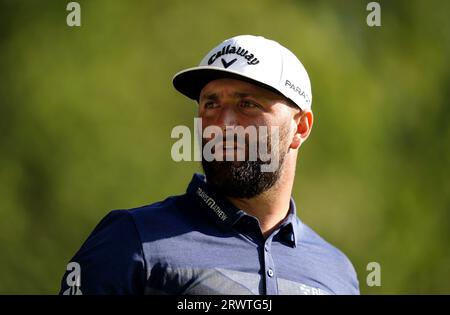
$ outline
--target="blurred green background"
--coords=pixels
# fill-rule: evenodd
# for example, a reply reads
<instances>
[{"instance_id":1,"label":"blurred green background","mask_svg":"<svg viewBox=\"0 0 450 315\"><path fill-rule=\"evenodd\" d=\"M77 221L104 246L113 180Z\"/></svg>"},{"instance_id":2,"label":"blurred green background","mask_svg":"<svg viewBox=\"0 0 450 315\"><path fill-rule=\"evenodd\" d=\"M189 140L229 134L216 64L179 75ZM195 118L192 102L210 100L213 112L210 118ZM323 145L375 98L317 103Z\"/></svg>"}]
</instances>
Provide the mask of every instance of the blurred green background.
<instances>
[{"instance_id":1,"label":"blurred green background","mask_svg":"<svg viewBox=\"0 0 450 315\"><path fill-rule=\"evenodd\" d=\"M366 23L366 1L142 1L80 0L82 27L67 27L67 1L33 1L1 0L0 16L0 294L57 294L66 264L102 217L112 209L129 208L155 202L170 195L183 193L193 173L202 170L197 162L173 162L170 155L172 127L182 124L193 128L193 117L196 113L195 103L178 94L171 85L171 76L181 69L197 65L206 52L226 38L240 34L254 34L277 40L297 54L307 68L312 82L315 123L311 137L301 149L294 192L301 218L326 239L344 251L356 266L362 294L450 293L450 127L450 69L448 61L450 54L450 1L380 1L382 27L369 27ZM381 287L368 287L366 266L371 260L381 264Z\"/></svg>"}]
</instances>

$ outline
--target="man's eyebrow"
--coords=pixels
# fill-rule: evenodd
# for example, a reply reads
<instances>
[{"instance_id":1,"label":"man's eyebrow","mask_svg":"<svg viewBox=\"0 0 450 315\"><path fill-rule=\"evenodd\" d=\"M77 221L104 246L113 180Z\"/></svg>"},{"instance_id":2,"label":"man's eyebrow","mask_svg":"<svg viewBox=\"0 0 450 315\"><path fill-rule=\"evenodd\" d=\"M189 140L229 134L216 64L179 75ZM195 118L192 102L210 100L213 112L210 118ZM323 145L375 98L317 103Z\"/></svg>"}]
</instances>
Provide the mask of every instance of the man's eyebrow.
<instances>
[{"instance_id":1,"label":"man's eyebrow","mask_svg":"<svg viewBox=\"0 0 450 315\"><path fill-rule=\"evenodd\" d=\"M254 98L254 95L250 93L240 92L237 92L233 93L233 96L239 98L249 97L253 96Z\"/></svg>"},{"instance_id":2,"label":"man's eyebrow","mask_svg":"<svg viewBox=\"0 0 450 315\"><path fill-rule=\"evenodd\" d=\"M265 100L269 100L273 98L271 97L266 95L255 91L256 92L251 91L245 92L235 92L233 93L233 97L238 98L243 98L248 97L253 98L253 99L262 101Z\"/></svg>"},{"instance_id":3,"label":"man's eyebrow","mask_svg":"<svg viewBox=\"0 0 450 315\"><path fill-rule=\"evenodd\" d=\"M206 93L202 95L200 95L200 99L215 100L217 100L219 97L217 93Z\"/></svg>"},{"instance_id":4,"label":"man's eyebrow","mask_svg":"<svg viewBox=\"0 0 450 315\"><path fill-rule=\"evenodd\" d=\"M236 98L253 97L258 97L254 95L255 94L244 92L234 92L232 95L232 97ZM206 93L202 95L201 94L200 99L216 100L219 99L219 95L216 93Z\"/></svg>"}]
</instances>

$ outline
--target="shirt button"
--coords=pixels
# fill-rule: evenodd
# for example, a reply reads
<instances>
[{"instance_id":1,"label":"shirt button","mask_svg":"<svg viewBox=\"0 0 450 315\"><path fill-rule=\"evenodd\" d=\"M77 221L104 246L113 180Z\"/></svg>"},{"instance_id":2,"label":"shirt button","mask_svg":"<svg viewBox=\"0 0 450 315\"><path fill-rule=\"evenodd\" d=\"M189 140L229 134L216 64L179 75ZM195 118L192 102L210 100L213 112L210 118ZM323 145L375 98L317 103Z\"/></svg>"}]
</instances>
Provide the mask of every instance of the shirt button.
<instances>
[{"instance_id":1,"label":"shirt button","mask_svg":"<svg viewBox=\"0 0 450 315\"><path fill-rule=\"evenodd\" d=\"M272 269L269 269L267 272L267 273L269 277L273 277L274 274Z\"/></svg>"},{"instance_id":2,"label":"shirt button","mask_svg":"<svg viewBox=\"0 0 450 315\"><path fill-rule=\"evenodd\" d=\"M265 249L266 250L264 251L269 252L269 248L266 244Z\"/></svg>"}]
</instances>

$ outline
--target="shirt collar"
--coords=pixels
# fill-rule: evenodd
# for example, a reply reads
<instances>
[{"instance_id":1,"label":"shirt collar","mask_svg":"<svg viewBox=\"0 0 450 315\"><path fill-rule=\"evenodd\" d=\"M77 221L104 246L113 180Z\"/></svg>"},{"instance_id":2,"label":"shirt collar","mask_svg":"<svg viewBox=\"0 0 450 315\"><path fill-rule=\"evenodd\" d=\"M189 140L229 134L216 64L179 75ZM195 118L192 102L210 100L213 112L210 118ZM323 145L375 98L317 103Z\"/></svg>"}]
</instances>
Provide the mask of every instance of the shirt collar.
<instances>
[{"instance_id":1,"label":"shirt collar","mask_svg":"<svg viewBox=\"0 0 450 315\"><path fill-rule=\"evenodd\" d=\"M204 175L195 173L187 189L187 193L190 194L197 204L200 204L207 212L210 217L223 228L230 229L242 218L248 215L242 210L236 207L223 195L208 184ZM296 206L292 197L290 201L290 206L288 214L279 227L277 237L288 244L292 247L296 247L298 243L301 229L301 226L296 214Z\"/></svg>"},{"instance_id":2,"label":"shirt collar","mask_svg":"<svg viewBox=\"0 0 450 315\"><path fill-rule=\"evenodd\" d=\"M225 228L231 228L241 217L245 215L245 212L236 207L224 196L219 193L209 185L207 184L205 176L201 174L194 174L194 175L187 189L187 191L197 203L201 205L214 220L220 225Z\"/></svg>"}]
</instances>

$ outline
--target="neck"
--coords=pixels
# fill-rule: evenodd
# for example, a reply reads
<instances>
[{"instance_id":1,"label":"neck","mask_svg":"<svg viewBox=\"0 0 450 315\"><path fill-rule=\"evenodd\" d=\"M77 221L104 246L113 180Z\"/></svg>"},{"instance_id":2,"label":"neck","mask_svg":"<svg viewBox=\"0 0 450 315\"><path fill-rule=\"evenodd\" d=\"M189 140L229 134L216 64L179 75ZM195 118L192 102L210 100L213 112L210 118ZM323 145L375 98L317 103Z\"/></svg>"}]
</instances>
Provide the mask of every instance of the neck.
<instances>
[{"instance_id":1,"label":"neck","mask_svg":"<svg viewBox=\"0 0 450 315\"><path fill-rule=\"evenodd\" d=\"M257 196L250 198L236 198L228 197L229 200L237 207L243 210L248 214L256 217L259 221L262 234L266 238L276 229L287 215L289 211L290 201L295 171L295 167L289 167L289 165L283 165L285 166L279 179L271 188Z\"/></svg>"}]
</instances>

